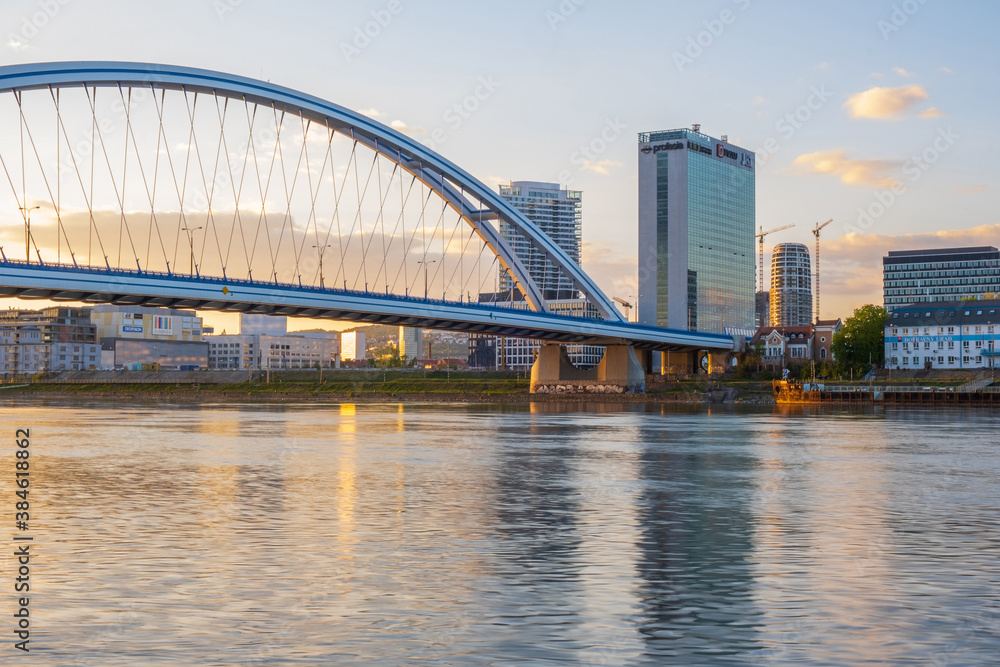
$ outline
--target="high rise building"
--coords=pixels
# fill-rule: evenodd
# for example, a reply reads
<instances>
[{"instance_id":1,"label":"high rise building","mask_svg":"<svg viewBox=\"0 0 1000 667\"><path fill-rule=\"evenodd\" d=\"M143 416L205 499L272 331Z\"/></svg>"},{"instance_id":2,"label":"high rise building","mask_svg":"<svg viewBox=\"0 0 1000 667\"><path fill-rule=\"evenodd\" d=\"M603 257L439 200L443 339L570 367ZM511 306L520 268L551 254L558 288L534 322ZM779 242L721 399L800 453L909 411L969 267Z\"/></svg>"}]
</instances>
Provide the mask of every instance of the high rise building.
<instances>
[{"instance_id":1,"label":"high rise building","mask_svg":"<svg viewBox=\"0 0 1000 667\"><path fill-rule=\"evenodd\" d=\"M899 251L891 251L883 259L884 281L884 305L890 312L902 306L915 303L946 302L971 297L983 298L1000 292L1000 251L995 247L953 248Z\"/></svg>"},{"instance_id":2,"label":"high rise building","mask_svg":"<svg viewBox=\"0 0 1000 667\"><path fill-rule=\"evenodd\" d=\"M754 328L755 294L754 241L755 211L755 154L728 142L726 135L719 140L702 133L697 125L691 128L639 134L639 323L716 334Z\"/></svg>"},{"instance_id":3,"label":"high rise building","mask_svg":"<svg viewBox=\"0 0 1000 667\"><path fill-rule=\"evenodd\" d=\"M581 264L582 222L582 192L563 189L558 184L529 181L516 181L499 188L500 195L529 219L547 235L577 264ZM539 251L531 246L524 237L502 220L500 226L501 234L524 265L546 299L572 299L580 297L569 278L561 275L560 271ZM500 279L500 292L506 292L513 288L513 281L505 272Z\"/></svg>"},{"instance_id":4,"label":"high rise building","mask_svg":"<svg viewBox=\"0 0 1000 667\"><path fill-rule=\"evenodd\" d=\"M582 227L582 192L563 189L558 184L528 181L515 181L506 186L500 186L500 195L544 232L578 265L581 261ZM518 233L501 221L501 233L546 298L550 312L578 317L600 318L597 309L583 298L568 279ZM469 334L469 362L471 366L517 370L530 369L540 343L534 340L478 334ZM502 292L480 294L479 302L495 302L514 309L528 309L528 304L507 274L502 273L499 282ZM602 346L567 346L567 353L574 364L583 367L595 366L605 354Z\"/></svg>"},{"instance_id":5,"label":"high rise building","mask_svg":"<svg viewBox=\"0 0 1000 667\"><path fill-rule=\"evenodd\" d=\"M772 256L770 300L770 327L794 327L811 325L813 320L813 297L811 281L811 264L809 251L806 245L797 243L782 243L775 246Z\"/></svg>"}]
</instances>

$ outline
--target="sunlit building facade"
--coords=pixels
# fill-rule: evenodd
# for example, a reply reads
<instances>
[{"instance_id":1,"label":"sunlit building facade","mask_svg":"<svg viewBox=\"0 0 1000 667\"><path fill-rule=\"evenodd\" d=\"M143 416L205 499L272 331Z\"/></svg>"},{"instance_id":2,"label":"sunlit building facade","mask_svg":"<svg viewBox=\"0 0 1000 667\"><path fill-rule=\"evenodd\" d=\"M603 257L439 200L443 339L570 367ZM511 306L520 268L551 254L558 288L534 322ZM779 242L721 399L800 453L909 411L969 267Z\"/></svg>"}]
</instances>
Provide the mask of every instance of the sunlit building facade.
<instances>
[{"instance_id":1,"label":"sunlit building facade","mask_svg":"<svg viewBox=\"0 0 1000 667\"><path fill-rule=\"evenodd\" d=\"M769 300L770 317L769 322L770 326L785 327L809 326L813 319L813 296L811 280L812 276L810 254L806 245L798 243L782 243L775 246L772 256L771 275L771 286Z\"/></svg>"},{"instance_id":2,"label":"sunlit building facade","mask_svg":"<svg viewBox=\"0 0 1000 667\"><path fill-rule=\"evenodd\" d=\"M729 143L725 137L714 139L694 128L639 134L639 322L643 324L712 333L754 329L755 311L754 231L755 219L755 153Z\"/></svg>"}]
</instances>

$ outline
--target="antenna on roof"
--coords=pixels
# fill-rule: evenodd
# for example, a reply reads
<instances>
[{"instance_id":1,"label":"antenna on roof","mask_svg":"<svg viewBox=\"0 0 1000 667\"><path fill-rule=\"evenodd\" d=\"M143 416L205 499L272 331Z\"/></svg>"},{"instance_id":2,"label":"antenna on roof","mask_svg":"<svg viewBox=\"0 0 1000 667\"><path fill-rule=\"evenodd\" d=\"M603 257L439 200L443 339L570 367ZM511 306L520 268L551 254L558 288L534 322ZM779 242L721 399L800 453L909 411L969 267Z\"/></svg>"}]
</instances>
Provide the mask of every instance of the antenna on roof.
<instances>
[{"instance_id":1,"label":"antenna on roof","mask_svg":"<svg viewBox=\"0 0 1000 667\"><path fill-rule=\"evenodd\" d=\"M701 124L696 123L691 126L693 131L696 132L700 132Z\"/></svg>"}]
</instances>

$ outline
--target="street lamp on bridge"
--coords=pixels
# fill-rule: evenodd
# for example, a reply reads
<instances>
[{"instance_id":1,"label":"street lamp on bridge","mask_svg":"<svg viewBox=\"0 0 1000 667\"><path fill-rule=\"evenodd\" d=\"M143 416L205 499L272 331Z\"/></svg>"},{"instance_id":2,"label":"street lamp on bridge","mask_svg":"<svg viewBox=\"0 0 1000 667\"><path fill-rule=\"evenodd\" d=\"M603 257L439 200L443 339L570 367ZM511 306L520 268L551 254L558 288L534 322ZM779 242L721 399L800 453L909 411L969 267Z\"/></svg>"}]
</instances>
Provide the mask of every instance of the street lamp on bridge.
<instances>
[{"instance_id":1,"label":"street lamp on bridge","mask_svg":"<svg viewBox=\"0 0 1000 667\"><path fill-rule=\"evenodd\" d=\"M328 244L326 245L314 245L311 247L318 249L319 261L319 271L320 285L321 289L324 288L323 263L323 259L324 253L327 248L332 247L332 246Z\"/></svg>"},{"instance_id":2,"label":"street lamp on bridge","mask_svg":"<svg viewBox=\"0 0 1000 667\"><path fill-rule=\"evenodd\" d=\"M26 246L26 262L30 262L30 219L31 211L41 207L36 205L32 207L19 207L25 218Z\"/></svg>"},{"instance_id":3,"label":"street lamp on bridge","mask_svg":"<svg viewBox=\"0 0 1000 667\"><path fill-rule=\"evenodd\" d=\"M436 262L436 260L418 260L416 264L422 264L424 267L424 275L425 279L424 284L424 298L427 299L428 297L428 265Z\"/></svg>"},{"instance_id":4,"label":"street lamp on bridge","mask_svg":"<svg viewBox=\"0 0 1000 667\"><path fill-rule=\"evenodd\" d=\"M194 262L193 239L193 233L204 228L200 226L194 228L190 228L186 227L181 227L181 231L187 231L188 233L190 249L190 263L189 274L194 275Z\"/></svg>"}]
</instances>

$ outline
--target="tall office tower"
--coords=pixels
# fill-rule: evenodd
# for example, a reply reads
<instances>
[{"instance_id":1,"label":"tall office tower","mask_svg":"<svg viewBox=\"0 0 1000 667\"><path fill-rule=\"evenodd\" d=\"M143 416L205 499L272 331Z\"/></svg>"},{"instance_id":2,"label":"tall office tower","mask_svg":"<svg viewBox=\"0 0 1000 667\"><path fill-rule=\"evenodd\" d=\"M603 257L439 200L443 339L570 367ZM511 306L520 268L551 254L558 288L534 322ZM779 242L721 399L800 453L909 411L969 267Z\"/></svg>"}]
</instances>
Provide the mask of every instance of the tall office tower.
<instances>
[{"instance_id":1,"label":"tall office tower","mask_svg":"<svg viewBox=\"0 0 1000 667\"><path fill-rule=\"evenodd\" d=\"M240 334L245 335L267 335L282 336L287 334L287 318L284 316L278 316L255 314L250 314L240 313Z\"/></svg>"},{"instance_id":2,"label":"tall office tower","mask_svg":"<svg viewBox=\"0 0 1000 667\"><path fill-rule=\"evenodd\" d=\"M691 128L639 134L639 287L638 314L640 323L670 328L715 333L751 330L754 324L755 294L754 243L755 207L755 153L730 144L725 135L718 140L700 132L700 125Z\"/></svg>"},{"instance_id":3,"label":"tall office tower","mask_svg":"<svg viewBox=\"0 0 1000 667\"><path fill-rule=\"evenodd\" d=\"M499 188L500 195L551 238L577 265L581 263L582 214L582 192L563 189L558 184L527 181L516 181ZM541 252L535 249L517 232L501 220L500 227L501 235L509 244L547 299L574 299L579 297L579 292L574 289L571 281L549 262ZM500 292L507 292L513 288L513 280L504 272L500 278Z\"/></svg>"},{"instance_id":4,"label":"tall office tower","mask_svg":"<svg viewBox=\"0 0 1000 667\"><path fill-rule=\"evenodd\" d=\"M891 251L883 259L884 281L884 305L890 312L904 305L916 303L954 301L970 297L991 298L1000 291L1000 251L995 247L967 247L901 251Z\"/></svg>"},{"instance_id":5,"label":"tall office tower","mask_svg":"<svg viewBox=\"0 0 1000 667\"><path fill-rule=\"evenodd\" d=\"M770 326L807 326L813 323L813 298L811 280L811 264L809 251L806 245L797 243L782 243L775 246L772 256L770 300Z\"/></svg>"},{"instance_id":6,"label":"tall office tower","mask_svg":"<svg viewBox=\"0 0 1000 667\"><path fill-rule=\"evenodd\" d=\"M399 329L400 351L400 358L405 361L408 361L415 358L419 359L423 353L423 330L420 328L400 326Z\"/></svg>"}]
</instances>

